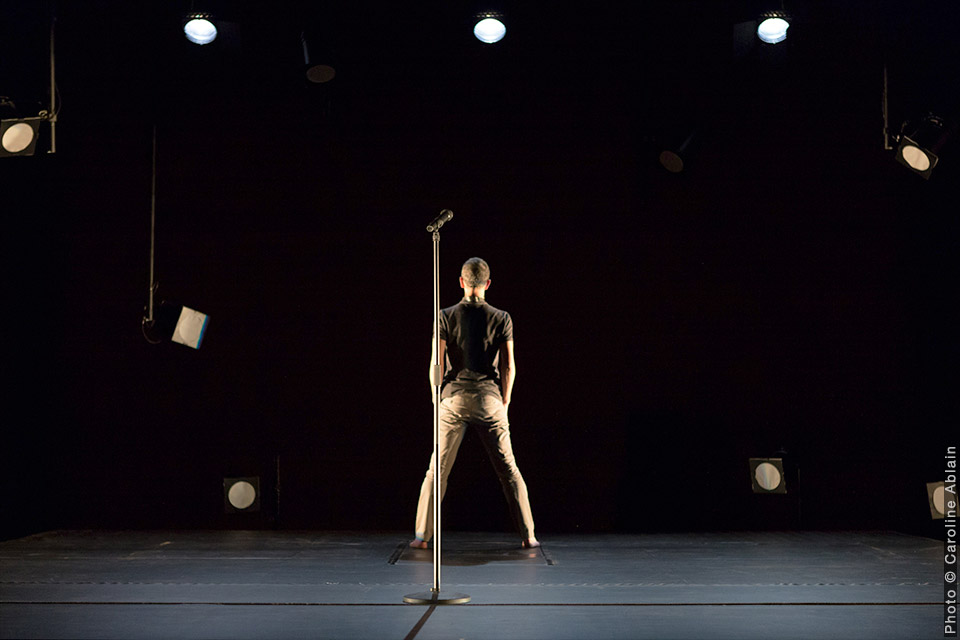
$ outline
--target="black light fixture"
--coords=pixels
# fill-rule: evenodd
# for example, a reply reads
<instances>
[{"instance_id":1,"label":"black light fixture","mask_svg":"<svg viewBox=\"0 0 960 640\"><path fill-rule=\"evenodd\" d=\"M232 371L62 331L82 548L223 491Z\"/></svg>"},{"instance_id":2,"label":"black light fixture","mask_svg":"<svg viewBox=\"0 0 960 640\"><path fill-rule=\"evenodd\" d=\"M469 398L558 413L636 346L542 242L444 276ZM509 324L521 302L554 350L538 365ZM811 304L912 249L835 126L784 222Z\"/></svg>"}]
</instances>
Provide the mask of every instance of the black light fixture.
<instances>
[{"instance_id":1,"label":"black light fixture","mask_svg":"<svg viewBox=\"0 0 960 640\"><path fill-rule=\"evenodd\" d=\"M684 134L675 137L673 141L668 140L659 156L659 162L666 170L672 173L681 173L688 165L695 148L698 135L694 129Z\"/></svg>"},{"instance_id":2,"label":"black light fixture","mask_svg":"<svg viewBox=\"0 0 960 640\"><path fill-rule=\"evenodd\" d=\"M915 124L905 122L898 138L899 143L895 155L896 161L928 180L939 161L941 150L951 137L954 132L946 123L944 119L932 114L928 114Z\"/></svg>"},{"instance_id":3,"label":"black light fixture","mask_svg":"<svg viewBox=\"0 0 960 640\"><path fill-rule=\"evenodd\" d=\"M333 80L336 75L336 69L334 65L334 57L331 50L319 33L314 30L306 30L301 33L301 43L303 52L306 80L316 84L324 84Z\"/></svg>"},{"instance_id":4,"label":"black light fixture","mask_svg":"<svg viewBox=\"0 0 960 640\"><path fill-rule=\"evenodd\" d=\"M35 152L41 123L48 119L39 115L38 117L6 119L0 121L0 157L17 156L32 156Z\"/></svg>"},{"instance_id":5,"label":"black light fixture","mask_svg":"<svg viewBox=\"0 0 960 640\"><path fill-rule=\"evenodd\" d=\"M883 133L884 147L886 151L895 150L895 160L913 172L928 180L940 161L943 149L956 135L960 126L960 120L955 112L949 118L930 112L918 119L904 121L898 134L890 130L889 87L888 71L885 63L883 70L882 100L883 118Z\"/></svg>"},{"instance_id":6,"label":"black light fixture","mask_svg":"<svg viewBox=\"0 0 960 640\"><path fill-rule=\"evenodd\" d=\"M785 473L782 458L750 458L749 462L753 492L763 494L787 494Z\"/></svg>"},{"instance_id":7,"label":"black light fixture","mask_svg":"<svg viewBox=\"0 0 960 640\"><path fill-rule=\"evenodd\" d=\"M242 477L223 478L224 509L226 513L256 512L260 511L260 480L258 476Z\"/></svg>"}]
</instances>

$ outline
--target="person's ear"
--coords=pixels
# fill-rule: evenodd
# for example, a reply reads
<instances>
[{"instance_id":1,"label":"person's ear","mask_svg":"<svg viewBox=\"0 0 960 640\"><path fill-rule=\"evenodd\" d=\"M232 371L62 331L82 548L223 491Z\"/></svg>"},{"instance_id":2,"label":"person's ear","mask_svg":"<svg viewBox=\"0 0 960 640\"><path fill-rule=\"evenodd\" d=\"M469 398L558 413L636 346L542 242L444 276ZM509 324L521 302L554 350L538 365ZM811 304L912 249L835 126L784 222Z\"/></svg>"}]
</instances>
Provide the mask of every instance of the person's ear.
<instances>
[{"instance_id":1,"label":"person's ear","mask_svg":"<svg viewBox=\"0 0 960 640\"><path fill-rule=\"evenodd\" d=\"M484 289L487 290L490 288L491 284L492 281L488 279L486 282Z\"/></svg>"},{"instance_id":2,"label":"person's ear","mask_svg":"<svg viewBox=\"0 0 960 640\"><path fill-rule=\"evenodd\" d=\"M459 277L459 283L461 288L465 288L466 286L463 277L461 277L463 276Z\"/></svg>"}]
</instances>

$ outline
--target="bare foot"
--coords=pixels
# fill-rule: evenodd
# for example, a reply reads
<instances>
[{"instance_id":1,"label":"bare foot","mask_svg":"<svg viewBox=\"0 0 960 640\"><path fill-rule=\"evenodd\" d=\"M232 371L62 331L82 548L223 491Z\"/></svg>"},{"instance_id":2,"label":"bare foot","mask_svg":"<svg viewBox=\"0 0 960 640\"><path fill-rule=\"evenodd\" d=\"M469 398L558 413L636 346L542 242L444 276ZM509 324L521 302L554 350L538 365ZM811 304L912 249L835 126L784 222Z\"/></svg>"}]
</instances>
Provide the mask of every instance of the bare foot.
<instances>
[{"instance_id":1,"label":"bare foot","mask_svg":"<svg viewBox=\"0 0 960 640\"><path fill-rule=\"evenodd\" d=\"M419 538L417 538L409 543L409 547L421 549L428 549L428 544L426 541Z\"/></svg>"},{"instance_id":2,"label":"bare foot","mask_svg":"<svg viewBox=\"0 0 960 640\"><path fill-rule=\"evenodd\" d=\"M522 541L522 548L528 549L533 548L537 548L541 546L541 544L535 537L531 537Z\"/></svg>"}]
</instances>

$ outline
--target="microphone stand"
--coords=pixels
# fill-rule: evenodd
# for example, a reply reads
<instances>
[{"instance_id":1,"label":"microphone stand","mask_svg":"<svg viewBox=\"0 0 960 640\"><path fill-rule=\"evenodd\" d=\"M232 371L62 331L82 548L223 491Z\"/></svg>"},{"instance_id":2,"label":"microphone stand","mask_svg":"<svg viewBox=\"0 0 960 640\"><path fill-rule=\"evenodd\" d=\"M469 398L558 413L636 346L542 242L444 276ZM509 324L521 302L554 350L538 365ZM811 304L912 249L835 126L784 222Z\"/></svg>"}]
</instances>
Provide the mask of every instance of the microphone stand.
<instances>
[{"instance_id":1,"label":"microphone stand","mask_svg":"<svg viewBox=\"0 0 960 640\"><path fill-rule=\"evenodd\" d=\"M442 474L440 456L439 416L441 396L442 366L440 355L439 319L440 315L439 270L439 229L443 221L438 224L432 223L428 229L432 231L433 249L433 283L434 353L431 372L431 380L433 387L433 444L434 448L433 511L434 536L433 541L433 586L429 592L418 592L404 596L404 602L411 604L441 605L446 604L462 604L470 601L470 596L462 593L441 593L441 482Z\"/></svg>"}]
</instances>

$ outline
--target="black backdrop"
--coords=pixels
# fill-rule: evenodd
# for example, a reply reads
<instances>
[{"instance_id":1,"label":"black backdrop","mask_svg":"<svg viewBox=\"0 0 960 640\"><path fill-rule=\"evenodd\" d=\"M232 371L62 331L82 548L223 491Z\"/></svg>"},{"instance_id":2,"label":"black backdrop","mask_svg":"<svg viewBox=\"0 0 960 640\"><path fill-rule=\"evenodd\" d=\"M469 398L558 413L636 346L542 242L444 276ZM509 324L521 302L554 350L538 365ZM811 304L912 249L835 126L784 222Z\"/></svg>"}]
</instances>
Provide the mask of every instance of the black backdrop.
<instances>
[{"instance_id":1,"label":"black backdrop","mask_svg":"<svg viewBox=\"0 0 960 640\"><path fill-rule=\"evenodd\" d=\"M458 300L457 271L464 258L481 254L493 267L489 299L515 316L519 375L511 415L516 449L543 537L552 532L791 527L883 527L929 533L924 483L938 477L955 412L957 182L960 157L946 155L929 182L905 170L883 149L881 99L883 62L890 72L891 127L930 108L956 116L957 62L949 3L852 2L838 16L816 3L795 3L790 39L774 48L734 37L733 25L752 17L750 3L650 2L639 8L598 10L583 3L514 6L506 40L492 47L474 41L457 2L388 15L375 2L317 9L310 3L235 3L219 42L201 49L182 40L175 3L102 1L57 8L58 86L61 98L56 155L0 159L6 263L8 406L4 427L4 536L57 527L269 527L335 529L408 529L429 454L431 430L427 369L431 326L431 242L423 227L443 207L456 212L441 239L443 305ZM199 309L212 317L202 349L148 344L138 327L147 301L152 138L157 128L157 296ZM509 529L497 483L476 441L468 439L451 482L444 523L454 529ZM44 95L47 6L24 7L14 34L5 33L7 82L23 95ZM336 81L309 87L300 78L299 30L319 24L339 54ZM786 451L791 483L786 497L752 495L746 459ZM260 475L265 495L260 514L224 515L221 480ZM670 175L656 161L661 143L695 128L698 145L686 172Z\"/></svg>"}]
</instances>

